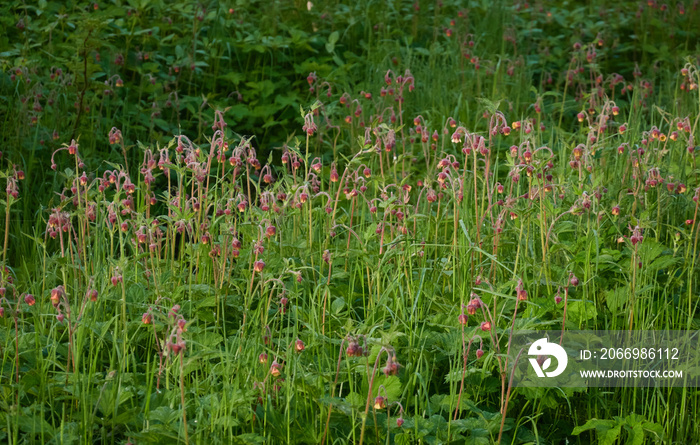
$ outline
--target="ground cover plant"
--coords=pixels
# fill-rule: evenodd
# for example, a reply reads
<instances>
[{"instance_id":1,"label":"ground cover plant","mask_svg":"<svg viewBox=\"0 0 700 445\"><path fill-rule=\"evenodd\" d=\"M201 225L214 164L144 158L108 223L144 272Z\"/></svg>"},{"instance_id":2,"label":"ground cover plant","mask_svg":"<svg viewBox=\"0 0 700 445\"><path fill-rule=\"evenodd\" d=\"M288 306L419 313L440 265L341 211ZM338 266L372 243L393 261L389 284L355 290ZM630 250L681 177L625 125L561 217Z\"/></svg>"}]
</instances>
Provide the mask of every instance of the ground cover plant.
<instances>
[{"instance_id":1,"label":"ground cover plant","mask_svg":"<svg viewBox=\"0 0 700 445\"><path fill-rule=\"evenodd\" d=\"M364 1L350 2L14 2L0 5L0 67L3 239L0 287L0 440L10 443L580 443L698 443L698 389L511 388L507 368L509 337L514 329L698 329L698 244L700 73L699 2L554 2Z\"/></svg>"}]
</instances>

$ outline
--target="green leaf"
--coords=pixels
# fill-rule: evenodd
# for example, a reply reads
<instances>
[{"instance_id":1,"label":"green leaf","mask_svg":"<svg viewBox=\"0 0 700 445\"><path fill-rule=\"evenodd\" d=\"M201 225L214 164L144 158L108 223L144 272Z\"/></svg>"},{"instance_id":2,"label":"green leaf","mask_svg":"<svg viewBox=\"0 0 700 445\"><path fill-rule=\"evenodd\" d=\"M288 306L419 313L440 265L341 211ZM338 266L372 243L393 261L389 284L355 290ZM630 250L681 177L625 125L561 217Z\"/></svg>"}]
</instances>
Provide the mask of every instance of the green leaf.
<instances>
[{"instance_id":1,"label":"green leaf","mask_svg":"<svg viewBox=\"0 0 700 445\"><path fill-rule=\"evenodd\" d=\"M212 286L205 284L189 284L185 285L181 285L176 288L174 295L178 296L181 295L186 295L190 298L196 295L210 295L214 293L214 290Z\"/></svg>"},{"instance_id":2,"label":"green leaf","mask_svg":"<svg viewBox=\"0 0 700 445\"><path fill-rule=\"evenodd\" d=\"M240 421L236 417L232 416L222 416L216 418L213 423L218 426L226 428L234 428L240 426Z\"/></svg>"},{"instance_id":3,"label":"green leaf","mask_svg":"<svg viewBox=\"0 0 700 445\"><path fill-rule=\"evenodd\" d=\"M490 114L494 114L499 111L498 110L501 101L492 102L491 100L481 97L482 98L478 98L479 103L486 108L486 109Z\"/></svg>"},{"instance_id":4,"label":"green leaf","mask_svg":"<svg viewBox=\"0 0 700 445\"><path fill-rule=\"evenodd\" d=\"M587 301L576 301L568 303L568 312L573 323L579 324L585 321L595 318L597 315L597 311L594 303Z\"/></svg>"},{"instance_id":5,"label":"green leaf","mask_svg":"<svg viewBox=\"0 0 700 445\"><path fill-rule=\"evenodd\" d=\"M339 33L338 31L334 31L329 35L328 42L332 44L334 44L338 41L339 37Z\"/></svg>"},{"instance_id":6,"label":"green leaf","mask_svg":"<svg viewBox=\"0 0 700 445\"><path fill-rule=\"evenodd\" d=\"M54 430L52 426L44 419L40 416L37 415L33 416L29 416L23 415L18 418L17 422L21 431L31 434L40 434L43 432L53 436Z\"/></svg>"},{"instance_id":7,"label":"green leaf","mask_svg":"<svg viewBox=\"0 0 700 445\"><path fill-rule=\"evenodd\" d=\"M212 307L216 306L216 297L214 296L209 296L197 302L196 306L199 308L208 307Z\"/></svg>"},{"instance_id":8,"label":"green leaf","mask_svg":"<svg viewBox=\"0 0 700 445\"><path fill-rule=\"evenodd\" d=\"M245 78L243 74L241 73L232 71L218 77L220 78L229 81L235 85L237 85L242 82Z\"/></svg>"},{"instance_id":9,"label":"green leaf","mask_svg":"<svg viewBox=\"0 0 700 445\"><path fill-rule=\"evenodd\" d=\"M148 417L149 421L157 421L167 425L172 423L176 421L180 416L180 412L176 411L171 408L167 406L159 406L159 407L149 412Z\"/></svg>"},{"instance_id":10,"label":"green leaf","mask_svg":"<svg viewBox=\"0 0 700 445\"><path fill-rule=\"evenodd\" d=\"M583 432L593 429L595 429L597 434L598 443L602 445L612 445L619 437L622 425L618 421L598 419L589 419L583 426L576 426L572 432L572 435L578 435Z\"/></svg>"},{"instance_id":11,"label":"green leaf","mask_svg":"<svg viewBox=\"0 0 700 445\"><path fill-rule=\"evenodd\" d=\"M629 299L629 286L621 286L609 291L605 292L605 300L608 307L613 313L622 307Z\"/></svg>"},{"instance_id":12,"label":"green leaf","mask_svg":"<svg viewBox=\"0 0 700 445\"><path fill-rule=\"evenodd\" d=\"M645 433L641 423L636 423L630 427L626 427L626 430L628 430L628 437L626 443L633 445L641 445L644 443L644 439Z\"/></svg>"},{"instance_id":13,"label":"green leaf","mask_svg":"<svg viewBox=\"0 0 700 445\"><path fill-rule=\"evenodd\" d=\"M410 435L406 433L400 433L400 434L395 435L394 440L397 445L409 445L415 442L413 440L411 436L412 435Z\"/></svg>"},{"instance_id":14,"label":"green leaf","mask_svg":"<svg viewBox=\"0 0 700 445\"><path fill-rule=\"evenodd\" d=\"M253 433L248 433L237 436L235 439L237 441L234 443L247 444L262 444L266 442L266 438L257 434Z\"/></svg>"},{"instance_id":15,"label":"green leaf","mask_svg":"<svg viewBox=\"0 0 700 445\"><path fill-rule=\"evenodd\" d=\"M614 426L610 429L598 434L599 444L604 445L613 445L620 435L622 425L619 424Z\"/></svg>"},{"instance_id":16,"label":"green leaf","mask_svg":"<svg viewBox=\"0 0 700 445\"><path fill-rule=\"evenodd\" d=\"M329 37L328 41L325 45L325 48L327 52L331 54L334 53L335 49L335 43L337 42L338 38L338 31L334 31Z\"/></svg>"},{"instance_id":17,"label":"green leaf","mask_svg":"<svg viewBox=\"0 0 700 445\"><path fill-rule=\"evenodd\" d=\"M359 394L355 392L350 392L345 398L345 402L346 402L353 406L358 408L364 406L365 402L366 404L366 399L365 399Z\"/></svg>"},{"instance_id":18,"label":"green leaf","mask_svg":"<svg viewBox=\"0 0 700 445\"><path fill-rule=\"evenodd\" d=\"M345 62L336 54L334 54L333 57L333 61L339 66L344 66L345 64Z\"/></svg>"},{"instance_id":19,"label":"green leaf","mask_svg":"<svg viewBox=\"0 0 700 445\"><path fill-rule=\"evenodd\" d=\"M346 303L344 298L340 297L334 300L331 305L331 311L336 315L340 314L340 313L345 307Z\"/></svg>"},{"instance_id":20,"label":"green leaf","mask_svg":"<svg viewBox=\"0 0 700 445\"><path fill-rule=\"evenodd\" d=\"M655 260L645 268L649 272L655 272L661 269L665 269L669 267L682 262L682 259L678 257L668 256L661 256Z\"/></svg>"},{"instance_id":21,"label":"green leaf","mask_svg":"<svg viewBox=\"0 0 700 445\"><path fill-rule=\"evenodd\" d=\"M643 421L642 423L643 429L647 432L653 433L655 435L660 439L664 439L664 430L663 426L649 421Z\"/></svg>"}]
</instances>

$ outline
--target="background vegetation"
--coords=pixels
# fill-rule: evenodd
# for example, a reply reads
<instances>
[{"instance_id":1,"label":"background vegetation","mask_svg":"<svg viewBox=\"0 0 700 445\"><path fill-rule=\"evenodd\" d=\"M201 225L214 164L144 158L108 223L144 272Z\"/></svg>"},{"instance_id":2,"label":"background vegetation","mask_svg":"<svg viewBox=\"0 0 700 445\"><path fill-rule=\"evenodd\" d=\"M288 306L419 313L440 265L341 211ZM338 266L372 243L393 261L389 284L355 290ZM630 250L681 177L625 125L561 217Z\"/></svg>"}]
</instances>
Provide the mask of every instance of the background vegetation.
<instances>
[{"instance_id":1,"label":"background vegetation","mask_svg":"<svg viewBox=\"0 0 700 445\"><path fill-rule=\"evenodd\" d=\"M370 1L164 2L160 1L50 2L0 4L0 137L2 144L3 267L0 288L0 439L12 443L543 443L697 443L700 395L696 388L510 389L506 353L511 329L698 329L698 178L696 133L700 119L698 2L610 2Z\"/></svg>"}]
</instances>

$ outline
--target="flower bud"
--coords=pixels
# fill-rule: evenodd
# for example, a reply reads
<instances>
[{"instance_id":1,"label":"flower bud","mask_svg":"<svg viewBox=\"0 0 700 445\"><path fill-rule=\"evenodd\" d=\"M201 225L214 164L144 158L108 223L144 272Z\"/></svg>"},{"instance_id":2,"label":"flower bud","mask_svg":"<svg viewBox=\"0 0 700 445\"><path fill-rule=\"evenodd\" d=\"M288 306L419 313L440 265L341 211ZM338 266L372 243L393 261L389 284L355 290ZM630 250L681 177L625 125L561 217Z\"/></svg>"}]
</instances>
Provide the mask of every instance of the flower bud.
<instances>
[{"instance_id":1,"label":"flower bud","mask_svg":"<svg viewBox=\"0 0 700 445\"><path fill-rule=\"evenodd\" d=\"M270 368L270 374L275 377L279 377L281 375L281 371L282 367L276 360L274 360Z\"/></svg>"},{"instance_id":2,"label":"flower bud","mask_svg":"<svg viewBox=\"0 0 700 445\"><path fill-rule=\"evenodd\" d=\"M254 271L258 273L262 272L265 266L265 263L261 260L259 260L254 263Z\"/></svg>"},{"instance_id":3,"label":"flower bud","mask_svg":"<svg viewBox=\"0 0 700 445\"><path fill-rule=\"evenodd\" d=\"M574 287L578 286L579 282L579 280L576 276L572 274L570 278L570 284Z\"/></svg>"},{"instance_id":4,"label":"flower bud","mask_svg":"<svg viewBox=\"0 0 700 445\"><path fill-rule=\"evenodd\" d=\"M59 303L61 298L65 295L64 287L61 285L51 290L50 299L55 308Z\"/></svg>"},{"instance_id":5,"label":"flower bud","mask_svg":"<svg viewBox=\"0 0 700 445\"><path fill-rule=\"evenodd\" d=\"M378 409L377 410L386 408L386 398L382 396L377 396L374 401L374 409Z\"/></svg>"}]
</instances>

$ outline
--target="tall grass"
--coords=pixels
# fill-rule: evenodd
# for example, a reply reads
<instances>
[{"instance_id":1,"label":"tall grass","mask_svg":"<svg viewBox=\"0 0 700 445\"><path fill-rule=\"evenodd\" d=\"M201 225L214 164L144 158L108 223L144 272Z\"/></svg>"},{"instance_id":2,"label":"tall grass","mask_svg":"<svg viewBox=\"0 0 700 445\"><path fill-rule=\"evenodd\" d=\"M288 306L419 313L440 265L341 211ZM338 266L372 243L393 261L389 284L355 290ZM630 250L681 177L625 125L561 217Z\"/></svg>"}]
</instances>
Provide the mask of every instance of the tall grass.
<instances>
[{"instance_id":1,"label":"tall grass","mask_svg":"<svg viewBox=\"0 0 700 445\"><path fill-rule=\"evenodd\" d=\"M281 19L258 31L262 17L251 8L180 4L168 23L163 4L127 10L115 4L86 10L48 5L46 10L70 12L55 24L49 50L73 41L75 54L59 77L54 67L9 61L39 40L27 7L12 7L24 24L11 37L25 46L5 52L3 91L18 107L3 120L7 157L0 337L0 436L9 442L364 443L545 443L602 441L603 432L582 431L590 419L604 419L620 441L692 443L697 436L697 389L511 389L506 352L514 329L697 329L698 179L696 140L700 110L698 60L689 56L696 9L670 9L630 6L571 8L500 4L493 8L397 2L379 7L371 3L313 5L270 3ZM638 28L667 43L665 48L628 40L617 33ZM127 59L97 62L103 44ZM85 103L64 123L60 114L76 99ZM43 82L56 105L32 108L32 100L44 104ZM590 17L599 13L615 27L608 31ZM617 56L638 56L639 67ZM234 47L222 37L238 32ZM68 24L85 19L73 35Z\"/></svg>"}]
</instances>

